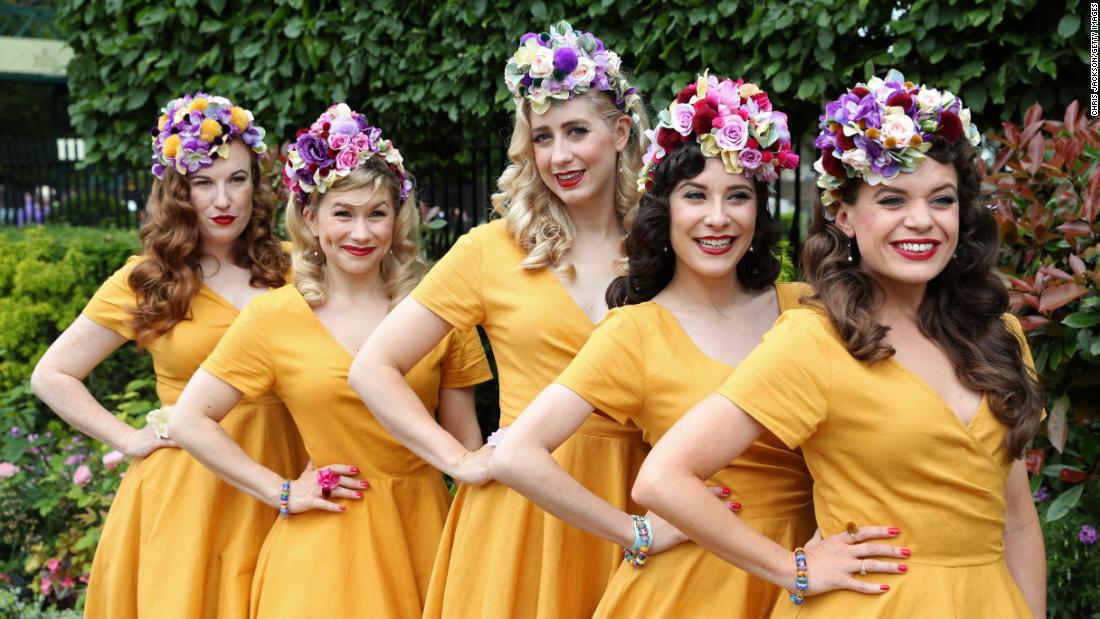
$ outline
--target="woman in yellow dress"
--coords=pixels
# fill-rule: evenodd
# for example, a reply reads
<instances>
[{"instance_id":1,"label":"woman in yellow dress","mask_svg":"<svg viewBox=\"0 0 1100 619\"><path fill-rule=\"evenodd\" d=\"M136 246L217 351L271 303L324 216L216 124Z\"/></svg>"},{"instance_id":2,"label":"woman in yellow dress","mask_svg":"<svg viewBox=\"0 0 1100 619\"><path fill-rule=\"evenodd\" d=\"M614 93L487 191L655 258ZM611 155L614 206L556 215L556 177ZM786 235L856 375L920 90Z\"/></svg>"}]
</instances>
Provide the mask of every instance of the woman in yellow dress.
<instances>
[{"instance_id":1,"label":"woman in yellow dress","mask_svg":"<svg viewBox=\"0 0 1100 619\"><path fill-rule=\"evenodd\" d=\"M399 619L419 617L450 498L440 473L391 438L347 385L347 372L356 351L389 310L412 289L424 271L417 247L418 213L412 187L398 150L361 116L342 103L330 107L291 147L283 174L292 195L287 220L293 241L295 283L254 299L237 320L182 393L169 427L175 439L219 476L284 515L271 530L257 565L251 604L251 617L373 617ZM476 332L454 330L403 377L422 405L438 414L472 450L481 446L473 403L473 385L492 378ZM220 429L218 422L241 398L270 390L285 402L301 433L312 464L327 466L293 481L248 457Z\"/></svg>"},{"instance_id":2,"label":"woman in yellow dress","mask_svg":"<svg viewBox=\"0 0 1100 619\"><path fill-rule=\"evenodd\" d=\"M636 178L642 147L641 102L619 69L619 59L601 41L562 22L546 33L525 35L504 76L518 102L509 152L512 163L502 175L493 202L502 219L476 228L461 238L412 293L380 324L354 362L350 378L353 387L398 440L461 483L448 518L425 609L425 617L590 618L622 554L616 545L554 519L503 484L487 483L489 446L473 453L446 434L399 377L453 328L485 327L499 369L501 425L506 427L569 363L606 311L603 295L622 257L623 218L637 200ZM591 491L621 509L633 509L627 493L644 453L639 430L593 414L555 454L563 468Z\"/></svg>"},{"instance_id":3,"label":"woman in yellow dress","mask_svg":"<svg viewBox=\"0 0 1100 619\"><path fill-rule=\"evenodd\" d=\"M1009 314L1006 289L992 270L999 237L993 215L981 205L974 147L980 138L960 100L950 93L911 83L893 71L853 88L826 108L817 142L822 154L816 164L824 196L804 251L805 271L816 292L815 307L788 311L716 393L699 403L655 446L634 487L635 497L722 558L792 592L773 612L774 617L1045 617L1045 566L1043 544L1021 454L1041 424L1042 395L1018 321ZM794 552L762 536L733 515L712 506L702 482L767 429L790 447L801 446L813 478L816 521L821 535ZM866 531L852 531L853 524L888 521L898 547L867 543Z\"/></svg>"},{"instance_id":4,"label":"woman in yellow dress","mask_svg":"<svg viewBox=\"0 0 1100 619\"><path fill-rule=\"evenodd\" d=\"M732 566L689 541L657 516L635 517L586 490L553 461L551 454L595 409L624 424L635 423L653 445L687 408L716 389L786 309L797 307L801 296L811 293L804 284L775 284L781 265L772 253L781 231L768 210L768 189L782 170L797 166L783 112L773 110L766 94L753 84L703 75L683 89L661 118L638 181L647 186L626 241L629 274L615 279L607 293L611 311L556 382L542 391L508 431L491 458L492 477L512 487L563 520L624 547L626 561L620 565L595 614L596 618L767 617L775 603L777 588ZM792 547L812 536L811 482L802 457L769 433L761 437L742 457L724 467L708 481L733 508L740 507L742 518L779 544ZM640 567L638 526L647 528L647 554L665 553Z\"/></svg>"},{"instance_id":5,"label":"woman in yellow dress","mask_svg":"<svg viewBox=\"0 0 1100 619\"><path fill-rule=\"evenodd\" d=\"M264 182L254 155L264 152L263 129L254 123L251 113L224 98L198 93L170 101L159 120L153 146L153 186L148 206L149 220L141 232L143 250L102 285L81 314L47 351L36 368L31 383L37 395L72 426L136 459L121 483L106 520L91 571L84 615L90 618L246 618L250 584L258 552L274 519L269 509L217 479L151 425L137 430L120 421L93 399L81 381L102 359L130 339L152 354L159 398L166 408L174 404L188 380L251 298L283 284L291 261L272 232L274 201ZM284 475L299 472L306 462L301 443L284 406L273 396L257 393L237 405L223 420L223 431L251 457Z\"/></svg>"}]
</instances>

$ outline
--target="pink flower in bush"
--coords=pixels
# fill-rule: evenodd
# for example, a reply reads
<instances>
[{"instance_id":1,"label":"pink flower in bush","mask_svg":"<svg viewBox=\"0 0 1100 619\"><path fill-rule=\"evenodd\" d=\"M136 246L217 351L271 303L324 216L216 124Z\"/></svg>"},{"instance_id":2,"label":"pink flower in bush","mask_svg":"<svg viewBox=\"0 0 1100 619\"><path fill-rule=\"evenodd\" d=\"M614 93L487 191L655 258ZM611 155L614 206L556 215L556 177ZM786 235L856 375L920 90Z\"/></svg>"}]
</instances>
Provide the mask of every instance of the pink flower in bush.
<instances>
[{"instance_id":1,"label":"pink flower in bush","mask_svg":"<svg viewBox=\"0 0 1100 619\"><path fill-rule=\"evenodd\" d=\"M48 595L52 587L52 582L48 577L43 576L40 581L39 588L41 595Z\"/></svg>"},{"instance_id":2,"label":"pink flower in bush","mask_svg":"<svg viewBox=\"0 0 1100 619\"><path fill-rule=\"evenodd\" d=\"M79 454L74 454L67 457L65 461L65 466L72 466L81 462L85 458Z\"/></svg>"},{"instance_id":3,"label":"pink flower in bush","mask_svg":"<svg viewBox=\"0 0 1100 619\"><path fill-rule=\"evenodd\" d=\"M108 470L113 470L124 460L125 456L123 453L117 450L113 450L102 456L102 462Z\"/></svg>"},{"instance_id":4,"label":"pink flower in bush","mask_svg":"<svg viewBox=\"0 0 1100 619\"><path fill-rule=\"evenodd\" d=\"M46 561L46 565L47 571L51 574L55 574L58 570L60 566L60 562L57 558L52 558Z\"/></svg>"},{"instance_id":5,"label":"pink flower in bush","mask_svg":"<svg viewBox=\"0 0 1100 619\"><path fill-rule=\"evenodd\" d=\"M0 478L9 478L19 473L20 467L12 463L6 462L0 462Z\"/></svg>"},{"instance_id":6,"label":"pink flower in bush","mask_svg":"<svg viewBox=\"0 0 1100 619\"><path fill-rule=\"evenodd\" d=\"M73 475L72 480L74 484L82 487L88 484L92 478L92 473L89 467L85 464L81 464L76 470Z\"/></svg>"},{"instance_id":7,"label":"pink flower in bush","mask_svg":"<svg viewBox=\"0 0 1100 619\"><path fill-rule=\"evenodd\" d=\"M67 576L61 581L61 586L67 589L72 589L75 585L75 581L72 576Z\"/></svg>"}]
</instances>

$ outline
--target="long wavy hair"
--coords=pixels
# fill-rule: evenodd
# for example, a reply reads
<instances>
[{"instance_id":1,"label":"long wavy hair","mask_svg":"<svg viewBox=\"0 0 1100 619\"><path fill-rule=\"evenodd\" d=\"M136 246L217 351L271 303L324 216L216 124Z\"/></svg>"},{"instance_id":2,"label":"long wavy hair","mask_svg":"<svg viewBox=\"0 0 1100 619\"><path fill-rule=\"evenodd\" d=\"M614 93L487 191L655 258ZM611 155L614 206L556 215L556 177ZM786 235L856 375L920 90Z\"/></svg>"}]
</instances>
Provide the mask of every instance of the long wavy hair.
<instances>
[{"instance_id":1,"label":"long wavy hair","mask_svg":"<svg viewBox=\"0 0 1100 619\"><path fill-rule=\"evenodd\" d=\"M959 239L955 255L943 271L930 281L919 311L919 329L946 353L961 381L969 388L986 393L993 412L1008 429L1004 444L1011 455L1018 458L1039 429L1044 398L1042 387L1035 373L1024 363L1022 344L1002 320L1009 307L1007 289L993 269L1000 236L993 214L980 204L980 179L973 148L963 139L950 142L936 136L927 155L937 162L953 166L958 175ZM858 360L872 362L892 356L896 351L884 341L888 328L877 320L874 304L881 290L871 277L860 269L856 244L851 242L853 260L849 262L849 237L826 217L819 202L802 257L804 273L817 294L810 298L826 311L850 354ZM843 203L853 205L863 182L851 178L841 189Z\"/></svg>"},{"instance_id":2,"label":"long wavy hair","mask_svg":"<svg viewBox=\"0 0 1100 619\"><path fill-rule=\"evenodd\" d=\"M155 179L147 204L148 221L140 231L143 259L130 273L127 282L136 295L136 305L131 311L130 323L139 347L168 332L179 322L189 318L192 299L204 282L199 262L202 250L198 213L191 203L189 179L172 168L167 168L162 179ZM263 177L257 160L253 156L251 170L253 187L251 216L245 228L235 242L230 254L234 264L251 271L250 286L266 288L283 286L291 262L273 231L274 197Z\"/></svg>"},{"instance_id":3,"label":"long wavy hair","mask_svg":"<svg viewBox=\"0 0 1100 619\"><path fill-rule=\"evenodd\" d=\"M680 181L698 176L705 167L707 160L694 140L679 145L657 169L652 187L642 197L625 240L625 250L627 261L627 273L613 280L606 291L606 302L610 308L649 301L669 284L675 274L676 258L671 248L670 231L671 220L670 205L671 193ZM752 242L753 251L745 254L736 266L736 277L746 288L761 289L773 284L780 273L781 265L773 250L781 235L781 228L768 209L769 188L767 184L753 179L756 196L756 221Z\"/></svg>"},{"instance_id":4,"label":"long wavy hair","mask_svg":"<svg viewBox=\"0 0 1100 619\"><path fill-rule=\"evenodd\" d=\"M384 187L390 193L393 205L397 206L390 251L384 255L381 264L381 276L392 307L409 294L426 272L426 264L421 257L418 244L419 214L416 203L415 191L411 191L404 202L399 200L401 183L395 173L379 158L373 157L330 186L326 193L349 191L366 188L377 190ZM295 286L312 307L325 303L329 288L326 272L326 259L317 239L307 225L303 209L308 208L317 216L317 209L324 194L312 192L307 205L303 206L292 196L287 205L286 225L292 240L293 269Z\"/></svg>"},{"instance_id":5,"label":"long wavy hair","mask_svg":"<svg viewBox=\"0 0 1100 619\"><path fill-rule=\"evenodd\" d=\"M530 105L525 98L516 110L514 127L508 151L511 163L498 179L498 190L491 198L494 211L505 219L509 231L526 256L521 265L527 272L550 268L569 277L574 274L574 266L562 259L574 240L575 228L567 209L558 197L543 183L536 166L531 136ZM639 97L635 97L631 107L626 111L636 120L632 125L628 142L618 159L615 198L615 209L626 225L629 213L637 203L640 193L635 179L641 166L641 157L645 150L644 132L648 127L648 118ZM601 91L590 91L577 97L591 103L609 126L614 126L623 115L609 95Z\"/></svg>"}]
</instances>

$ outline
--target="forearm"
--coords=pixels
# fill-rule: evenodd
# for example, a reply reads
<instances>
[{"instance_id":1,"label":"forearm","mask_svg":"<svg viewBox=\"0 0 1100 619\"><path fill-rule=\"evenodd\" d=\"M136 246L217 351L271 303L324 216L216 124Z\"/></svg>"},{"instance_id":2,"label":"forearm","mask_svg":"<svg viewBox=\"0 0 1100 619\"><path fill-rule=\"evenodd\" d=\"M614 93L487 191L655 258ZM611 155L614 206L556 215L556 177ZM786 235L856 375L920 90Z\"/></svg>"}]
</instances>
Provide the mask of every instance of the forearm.
<instances>
[{"instance_id":1,"label":"forearm","mask_svg":"<svg viewBox=\"0 0 1100 619\"><path fill-rule=\"evenodd\" d=\"M461 460L469 452L462 443L438 424L398 370L391 366L376 366L365 368L353 364L349 379L352 387L386 430L399 441L431 465L452 476ZM368 380L360 380L360 376L369 376Z\"/></svg>"},{"instance_id":2,"label":"forearm","mask_svg":"<svg viewBox=\"0 0 1100 619\"><path fill-rule=\"evenodd\" d=\"M1036 619L1046 617L1046 565L1044 541L1038 520L1035 518L1011 531L1005 531L1005 559L1008 569Z\"/></svg>"},{"instance_id":3,"label":"forearm","mask_svg":"<svg viewBox=\"0 0 1100 619\"><path fill-rule=\"evenodd\" d=\"M95 399L79 379L56 371L36 369L32 377L32 389L37 396L60 417L77 430L117 450L123 450L127 438L135 429L118 419Z\"/></svg>"},{"instance_id":4,"label":"forearm","mask_svg":"<svg viewBox=\"0 0 1100 619\"><path fill-rule=\"evenodd\" d=\"M749 526L731 512L708 491L703 481L694 475L664 471L658 483L640 478L634 489L634 497L642 504L680 530L688 537L720 558L760 578L784 588L791 589L794 585L795 570L791 550L782 547Z\"/></svg>"},{"instance_id":5,"label":"forearm","mask_svg":"<svg viewBox=\"0 0 1100 619\"><path fill-rule=\"evenodd\" d=\"M501 446L494 453L491 462L491 470L495 478L511 487L552 515L582 530L622 546L632 546L634 539L634 527L630 515L612 505L590 491L562 469L545 448L536 444L512 442L506 446Z\"/></svg>"},{"instance_id":6,"label":"forearm","mask_svg":"<svg viewBox=\"0 0 1100 619\"><path fill-rule=\"evenodd\" d=\"M219 423L199 412L182 410L177 407L173 412L169 431L172 439L223 480L251 496L273 507L279 507L279 493L283 479L276 473L253 460L222 428Z\"/></svg>"}]
</instances>

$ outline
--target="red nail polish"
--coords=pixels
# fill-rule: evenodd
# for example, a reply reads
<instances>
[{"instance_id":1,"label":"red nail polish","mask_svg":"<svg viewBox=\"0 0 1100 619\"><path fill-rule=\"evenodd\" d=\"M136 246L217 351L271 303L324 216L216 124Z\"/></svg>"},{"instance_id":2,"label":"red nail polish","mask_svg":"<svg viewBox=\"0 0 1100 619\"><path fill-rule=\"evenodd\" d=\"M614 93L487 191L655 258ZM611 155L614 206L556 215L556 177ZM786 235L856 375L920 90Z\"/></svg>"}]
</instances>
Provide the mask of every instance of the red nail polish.
<instances>
[{"instance_id":1,"label":"red nail polish","mask_svg":"<svg viewBox=\"0 0 1100 619\"><path fill-rule=\"evenodd\" d=\"M366 481L362 481L361 483L361 487L364 488L369 488L369 483Z\"/></svg>"},{"instance_id":2,"label":"red nail polish","mask_svg":"<svg viewBox=\"0 0 1100 619\"><path fill-rule=\"evenodd\" d=\"M907 572L908 568L909 567L905 564L900 564L899 563L898 568L900 572Z\"/></svg>"},{"instance_id":3,"label":"red nail polish","mask_svg":"<svg viewBox=\"0 0 1100 619\"><path fill-rule=\"evenodd\" d=\"M731 494L731 490L728 488L723 487L722 490L722 494L723 496L727 496Z\"/></svg>"},{"instance_id":4,"label":"red nail polish","mask_svg":"<svg viewBox=\"0 0 1100 619\"><path fill-rule=\"evenodd\" d=\"M352 468L351 466L351 472L352 474L356 474L359 473L359 469L358 468L353 466Z\"/></svg>"},{"instance_id":5,"label":"red nail polish","mask_svg":"<svg viewBox=\"0 0 1100 619\"><path fill-rule=\"evenodd\" d=\"M728 504L732 511L738 511L742 508L742 504L739 502L732 502Z\"/></svg>"},{"instance_id":6,"label":"red nail polish","mask_svg":"<svg viewBox=\"0 0 1100 619\"><path fill-rule=\"evenodd\" d=\"M889 585L887 585L883 584L885 585L880 585L880 590L883 591L889 591Z\"/></svg>"},{"instance_id":7,"label":"red nail polish","mask_svg":"<svg viewBox=\"0 0 1100 619\"><path fill-rule=\"evenodd\" d=\"M907 557L911 556L911 550L907 548L902 548L901 551L902 556Z\"/></svg>"},{"instance_id":8,"label":"red nail polish","mask_svg":"<svg viewBox=\"0 0 1100 619\"><path fill-rule=\"evenodd\" d=\"M358 491L356 493L356 498L361 498L363 497L363 493Z\"/></svg>"},{"instance_id":9,"label":"red nail polish","mask_svg":"<svg viewBox=\"0 0 1100 619\"><path fill-rule=\"evenodd\" d=\"M340 505L338 506L340 511L346 511L346 506L344 505Z\"/></svg>"},{"instance_id":10,"label":"red nail polish","mask_svg":"<svg viewBox=\"0 0 1100 619\"><path fill-rule=\"evenodd\" d=\"M900 533L900 529L895 527L890 527L887 532L891 535L897 535Z\"/></svg>"}]
</instances>

